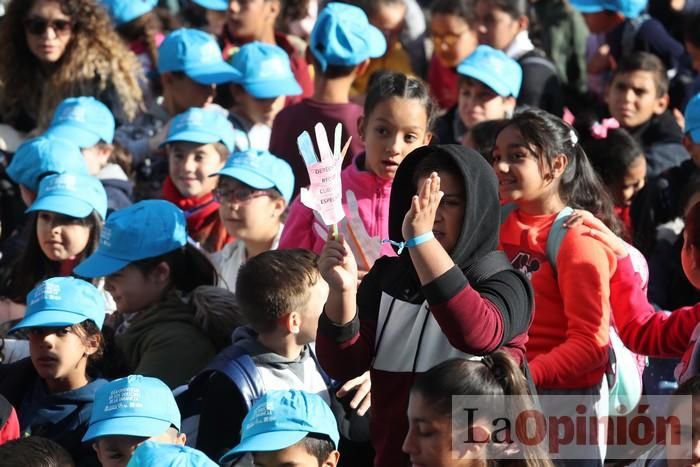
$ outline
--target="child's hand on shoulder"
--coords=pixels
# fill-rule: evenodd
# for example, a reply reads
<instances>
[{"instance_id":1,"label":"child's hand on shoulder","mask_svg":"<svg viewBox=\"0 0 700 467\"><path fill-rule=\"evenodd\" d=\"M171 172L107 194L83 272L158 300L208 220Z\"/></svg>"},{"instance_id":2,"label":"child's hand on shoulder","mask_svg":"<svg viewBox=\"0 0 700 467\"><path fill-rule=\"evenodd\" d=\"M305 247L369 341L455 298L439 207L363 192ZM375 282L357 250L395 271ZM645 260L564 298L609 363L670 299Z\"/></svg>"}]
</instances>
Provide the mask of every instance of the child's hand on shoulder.
<instances>
[{"instance_id":1,"label":"child's hand on shoulder","mask_svg":"<svg viewBox=\"0 0 700 467\"><path fill-rule=\"evenodd\" d=\"M356 290L358 279L358 269L357 264L349 246L342 235L339 235L335 238L330 234L321 253L319 261L319 269L322 277L328 284L331 290L340 291L347 291Z\"/></svg>"},{"instance_id":2,"label":"child's hand on shoulder","mask_svg":"<svg viewBox=\"0 0 700 467\"><path fill-rule=\"evenodd\" d=\"M581 225L589 229L584 229L583 233L598 240L613 251L617 258L624 258L629 254L624 241L614 233L599 219L589 212L584 210L576 210L566 221L564 225L567 229Z\"/></svg>"},{"instance_id":3,"label":"child's hand on shoulder","mask_svg":"<svg viewBox=\"0 0 700 467\"><path fill-rule=\"evenodd\" d=\"M429 177L425 179L417 194L413 196L411 207L405 216L402 226L402 233L405 241L428 232L432 231L435 219L437 209L444 194L440 189L440 178L435 171Z\"/></svg>"}]
</instances>

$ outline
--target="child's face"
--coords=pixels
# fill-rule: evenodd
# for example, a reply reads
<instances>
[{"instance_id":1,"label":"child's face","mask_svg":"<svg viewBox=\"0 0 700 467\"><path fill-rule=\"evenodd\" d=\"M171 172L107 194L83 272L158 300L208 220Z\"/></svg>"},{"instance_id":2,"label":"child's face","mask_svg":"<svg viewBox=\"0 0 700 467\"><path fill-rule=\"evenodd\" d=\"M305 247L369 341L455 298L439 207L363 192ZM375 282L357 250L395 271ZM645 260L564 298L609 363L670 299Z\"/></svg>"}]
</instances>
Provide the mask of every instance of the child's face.
<instances>
[{"instance_id":1,"label":"child's face","mask_svg":"<svg viewBox=\"0 0 700 467\"><path fill-rule=\"evenodd\" d=\"M393 3L386 3L382 4L378 7L376 12L370 19L371 24L378 28L384 34L389 48L398 41L404 26L404 21L406 13L406 5L402 2L395 2Z\"/></svg>"},{"instance_id":2,"label":"child's face","mask_svg":"<svg viewBox=\"0 0 700 467\"><path fill-rule=\"evenodd\" d=\"M272 197L269 190L258 190L246 185L231 177L220 175L217 189L220 205L219 210L220 216L228 233L233 236L245 242L263 242L272 241L279 231L280 217L286 206L284 199L278 196Z\"/></svg>"},{"instance_id":3,"label":"child's face","mask_svg":"<svg viewBox=\"0 0 700 467\"><path fill-rule=\"evenodd\" d=\"M225 162L213 144L204 144L184 142L177 142L168 146L169 168L169 175L182 197L198 197L212 192L216 186L218 177L209 177L210 175L218 172L223 166Z\"/></svg>"},{"instance_id":4,"label":"child's face","mask_svg":"<svg viewBox=\"0 0 700 467\"><path fill-rule=\"evenodd\" d=\"M318 327L318 321L323 311L324 306L328 297L329 289L328 284L319 276L316 283L309 289L309 299L303 310L300 311L301 317L301 324L299 333L297 335L297 345L305 345L315 341Z\"/></svg>"},{"instance_id":5,"label":"child's face","mask_svg":"<svg viewBox=\"0 0 700 467\"><path fill-rule=\"evenodd\" d=\"M511 125L502 130L498 135L493 150L493 166L499 181L499 193L502 201L508 201L529 203L538 201L548 197L554 192L555 188L554 184L545 180L541 173L538 158L524 142L521 133L516 127Z\"/></svg>"},{"instance_id":6,"label":"child's face","mask_svg":"<svg viewBox=\"0 0 700 467\"><path fill-rule=\"evenodd\" d=\"M90 237L91 227L85 223L84 219L75 218L48 211L39 211L37 219L36 230L37 238L40 248L47 258L53 261L61 261L73 259L84 251L88 244Z\"/></svg>"},{"instance_id":7,"label":"child's face","mask_svg":"<svg viewBox=\"0 0 700 467\"><path fill-rule=\"evenodd\" d=\"M381 178L388 179L393 179L400 163L408 153L417 148L429 143L432 135L427 129L428 117L425 107L416 99L407 99L396 97L392 97L379 102L370 115L362 118L359 127L359 133L365 145L366 154L365 169Z\"/></svg>"},{"instance_id":8,"label":"child's face","mask_svg":"<svg viewBox=\"0 0 700 467\"><path fill-rule=\"evenodd\" d=\"M88 356L94 353L98 349L99 341L85 339L69 327L52 328L46 327L28 328L30 354L33 365L40 378L44 379L51 392L65 391L79 388L87 383L85 372Z\"/></svg>"},{"instance_id":9,"label":"child's face","mask_svg":"<svg viewBox=\"0 0 700 467\"><path fill-rule=\"evenodd\" d=\"M608 89L607 100L610 113L624 128L635 128L649 121L654 116L662 113L667 109L668 95L658 97L653 73L646 71L633 71L626 73L618 73L614 78Z\"/></svg>"},{"instance_id":10,"label":"child's face","mask_svg":"<svg viewBox=\"0 0 700 467\"><path fill-rule=\"evenodd\" d=\"M97 144L80 150L85 159L88 169L89 175L95 176L107 165L111 154L111 146Z\"/></svg>"},{"instance_id":11,"label":"child's face","mask_svg":"<svg viewBox=\"0 0 700 467\"><path fill-rule=\"evenodd\" d=\"M275 117L284 107L286 96L282 96L266 99L259 99L252 96L243 90L240 86L232 85L232 92L236 100L235 110L240 112L249 120L255 124L263 124L271 127Z\"/></svg>"},{"instance_id":12,"label":"child's face","mask_svg":"<svg viewBox=\"0 0 700 467\"><path fill-rule=\"evenodd\" d=\"M212 103L216 93L216 85L205 85L197 82L185 75L179 76L170 73L166 73L162 76L163 92L166 103L169 103L168 111L174 115L184 112L193 107L200 108Z\"/></svg>"},{"instance_id":13,"label":"child's face","mask_svg":"<svg viewBox=\"0 0 700 467\"><path fill-rule=\"evenodd\" d=\"M458 16L449 14L437 13L431 17L430 25L433 43L436 56L441 65L448 68L455 68L459 63L470 55L476 48L478 44L478 40L476 30L471 28L467 22L462 18Z\"/></svg>"},{"instance_id":14,"label":"child's face","mask_svg":"<svg viewBox=\"0 0 700 467\"><path fill-rule=\"evenodd\" d=\"M503 97L499 95L490 88L478 81L470 79L461 79L458 106L460 118L469 129L481 122L489 120L501 119L513 112L515 105L515 99Z\"/></svg>"},{"instance_id":15,"label":"child's face","mask_svg":"<svg viewBox=\"0 0 700 467\"><path fill-rule=\"evenodd\" d=\"M121 313L132 313L142 311L149 307L160 300L167 285L167 281L162 277L162 273L157 268L148 274L144 274L141 270L132 265L129 265L117 272L105 277L105 290L109 292L114 299L117 311Z\"/></svg>"},{"instance_id":16,"label":"child's face","mask_svg":"<svg viewBox=\"0 0 700 467\"><path fill-rule=\"evenodd\" d=\"M477 31L480 43L488 45L496 49L504 50L511 44L515 37L523 28L520 21L511 17L508 13L493 6L489 0L478 0L475 5L475 9L478 25Z\"/></svg>"},{"instance_id":17,"label":"child's face","mask_svg":"<svg viewBox=\"0 0 700 467\"><path fill-rule=\"evenodd\" d=\"M219 11L215 10L205 9L205 15L207 24L207 28L210 34L216 37L221 37L225 27L226 27L226 12Z\"/></svg>"},{"instance_id":18,"label":"child's face","mask_svg":"<svg viewBox=\"0 0 700 467\"><path fill-rule=\"evenodd\" d=\"M622 179L613 184L609 187L615 206L627 206L631 205L633 198L645 185L646 169L646 160L643 154L640 154L627 169Z\"/></svg>"},{"instance_id":19,"label":"child's face","mask_svg":"<svg viewBox=\"0 0 700 467\"><path fill-rule=\"evenodd\" d=\"M459 178L447 172L440 172L440 189L444 194L437 209L433 226L433 232L435 237L447 253L451 253L456 245L462 230L462 226L464 217L465 204L463 184ZM421 177L418 181L418 187L422 187L427 177Z\"/></svg>"},{"instance_id":20,"label":"child's face","mask_svg":"<svg viewBox=\"0 0 700 467\"><path fill-rule=\"evenodd\" d=\"M25 28L25 36L29 50L40 62L47 63L56 63L63 55L72 37L72 33L71 18L64 13L61 7L63 3L53 0L39 0L34 3L34 5L26 15L30 22L46 23L52 27L45 27L43 32L39 34L34 34L29 32L29 28Z\"/></svg>"},{"instance_id":21,"label":"child's face","mask_svg":"<svg viewBox=\"0 0 700 467\"><path fill-rule=\"evenodd\" d=\"M273 31L275 21L279 13L279 0L230 0L227 12L227 22L226 26L229 33L233 38L243 41L260 40L266 35Z\"/></svg>"},{"instance_id":22,"label":"child's face","mask_svg":"<svg viewBox=\"0 0 700 467\"><path fill-rule=\"evenodd\" d=\"M275 451L253 453L254 463L256 467L336 467L339 457L339 451L333 451L325 461L321 462L315 456L308 452L303 443L299 442L287 448Z\"/></svg>"}]
</instances>

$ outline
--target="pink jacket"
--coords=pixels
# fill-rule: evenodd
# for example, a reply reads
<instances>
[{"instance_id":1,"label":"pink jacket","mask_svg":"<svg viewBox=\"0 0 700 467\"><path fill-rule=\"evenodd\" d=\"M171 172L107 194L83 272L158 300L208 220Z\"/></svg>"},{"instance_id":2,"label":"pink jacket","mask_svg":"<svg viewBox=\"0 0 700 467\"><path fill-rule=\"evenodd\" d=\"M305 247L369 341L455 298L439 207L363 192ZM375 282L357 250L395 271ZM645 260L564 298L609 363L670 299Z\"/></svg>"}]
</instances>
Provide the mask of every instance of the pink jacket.
<instances>
[{"instance_id":1,"label":"pink jacket","mask_svg":"<svg viewBox=\"0 0 700 467\"><path fill-rule=\"evenodd\" d=\"M357 167L364 165L364 153L362 153L347 167L341 173L341 180L343 187L343 206L346 216L339 226L340 231L345 237L352 249L361 270L368 270L378 255L396 256L394 251L388 243L382 244L380 249L377 242L388 239L389 202L392 180L383 179ZM319 254L324 246L326 238L314 227L314 223L322 224L315 217L313 211L302 204L298 196L291 204L289 213L279 245L279 249L290 248L304 248ZM358 215L369 237L373 237L371 244L377 248L374 254L368 250L365 255L367 263L358 252L353 239L361 236L363 232L354 232L358 229L348 229L348 218ZM349 208L347 198L348 189L353 192L357 201L357 213L353 213Z\"/></svg>"}]
</instances>

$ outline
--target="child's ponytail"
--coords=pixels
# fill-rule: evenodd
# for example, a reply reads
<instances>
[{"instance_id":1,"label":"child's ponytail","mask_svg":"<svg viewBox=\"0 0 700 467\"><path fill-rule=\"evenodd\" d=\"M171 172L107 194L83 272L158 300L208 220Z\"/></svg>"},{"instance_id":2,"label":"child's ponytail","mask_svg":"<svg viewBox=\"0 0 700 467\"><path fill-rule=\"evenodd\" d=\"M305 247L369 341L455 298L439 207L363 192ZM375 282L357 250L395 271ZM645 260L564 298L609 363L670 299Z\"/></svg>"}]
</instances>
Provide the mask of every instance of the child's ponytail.
<instances>
[{"instance_id":1,"label":"child's ponytail","mask_svg":"<svg viewBox=\"0 0 700 467\"><path fill-rule=\"evenodd\" d=\"M188 243L182 247L160 256L137 261L131 263L146 275L162 262L168 263L170 271L170 284L172 288L186 294L190 293L196 288L200 286L212 286L216 285L218 278L218 273L213 265L204 253L192 244Z\"/></svg>"}]
</instances>

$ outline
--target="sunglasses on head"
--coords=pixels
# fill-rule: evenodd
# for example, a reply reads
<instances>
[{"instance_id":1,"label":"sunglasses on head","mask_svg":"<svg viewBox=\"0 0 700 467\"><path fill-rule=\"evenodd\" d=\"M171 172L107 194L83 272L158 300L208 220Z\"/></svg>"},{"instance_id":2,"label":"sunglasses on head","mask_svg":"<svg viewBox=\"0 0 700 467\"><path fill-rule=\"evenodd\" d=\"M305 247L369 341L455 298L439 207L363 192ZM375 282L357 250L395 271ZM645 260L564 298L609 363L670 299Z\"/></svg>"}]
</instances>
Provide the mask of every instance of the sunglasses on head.
<instances>
[{"instance_id":1,"label":"sunglasses on head","mask_svg":"<svg viewBox=\"0 0 700 467\"><path fill-rule=\"evenodd\" d=\"M71 21L62 19L50 20L40 17L32 17L25 19L24 24L26 31L33 35L43 35L49 27L57 34L66 34L71 30L73 25Z\"/></svg>"}]
</instances>

